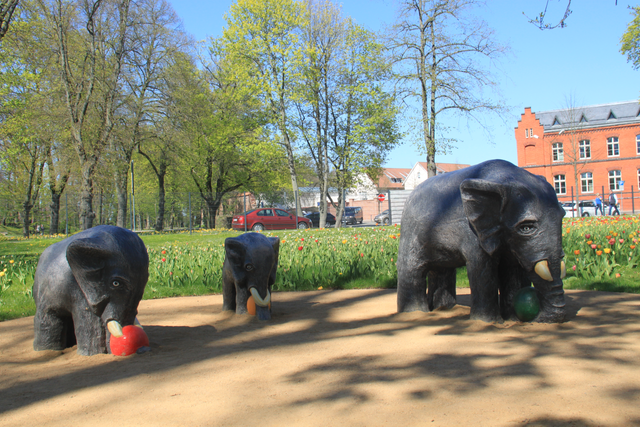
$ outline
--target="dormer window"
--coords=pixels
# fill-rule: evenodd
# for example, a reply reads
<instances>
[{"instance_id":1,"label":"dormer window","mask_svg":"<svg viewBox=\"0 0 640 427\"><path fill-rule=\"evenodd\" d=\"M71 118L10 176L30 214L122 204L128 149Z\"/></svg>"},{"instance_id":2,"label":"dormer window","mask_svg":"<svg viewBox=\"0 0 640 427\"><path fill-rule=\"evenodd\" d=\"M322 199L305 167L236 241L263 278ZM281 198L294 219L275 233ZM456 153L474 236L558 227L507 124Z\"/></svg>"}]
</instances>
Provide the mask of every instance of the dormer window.
<instances>
[{"instance_id":1,"label":"dormer window","mask_svg":"<svg viewBox=\"0 0 640 427\"><path fill-rule=\"evenodd\" d=\"M610 112L607 120L613 119L617 119L617 118L613 112L612 109Z\"/></svg>"},{"instance_id":2,"label":"dormer window","mask_svg":"<svg viewBox=\"0 0 640 427\"><path fill-rule=\"evenodd\" d=\"M561 124L558 118L556 117L555 116L552 126L560 125Z\"/></svg>"},{"instance_id":3,"label":"dormer window","mask_svg":"<svg viewBox=\"0 0 640 427\"><path fill-rule=\"evenodd\" d=\"M580 123L586 123L588 121L585 116L584 114L581 116Z\"/></svg>"}]
</instances>

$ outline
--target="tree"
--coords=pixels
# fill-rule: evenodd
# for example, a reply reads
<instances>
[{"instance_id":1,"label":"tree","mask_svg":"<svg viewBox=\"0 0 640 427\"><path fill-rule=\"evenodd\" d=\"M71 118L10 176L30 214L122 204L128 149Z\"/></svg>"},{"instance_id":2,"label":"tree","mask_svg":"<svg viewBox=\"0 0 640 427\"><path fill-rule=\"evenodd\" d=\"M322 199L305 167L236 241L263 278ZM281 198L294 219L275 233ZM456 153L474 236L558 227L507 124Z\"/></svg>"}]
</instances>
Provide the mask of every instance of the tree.
<instances>
[{"instance_id":1,"label":"tree","mask_svg":"<svg viewBox=\"0 0 640 427\"><path fill-rule=\"evenodd\" d=\"M8 30L12 17L19 2L18 0L0 0L0 40L4 37Z\"/></svg>"},{"instance_id":2,"label":"tree","mask_svg":"<svg viewBox=\"0 0 640 427\"><path fill-rule=\"evenodd\" d=\"M330 146L330 159L334 168L339 195L339 205L336 217L337 224L340 223L345 202L344 197L345 191L357 184L366 171L380 168L388 152L402 139L397 125L397 110L394 97L384 89L390 78L390 68L383 54L383 46L378 43L374 34L349 21L346 32L344 50L339 62L338 75L338 88L331 105L332 126Z\"/></svg>"},{"instance_id":3,"label":"tree","mask_svg":"<svg viewBox=\"0 0 640 427\"><path fill-rule=\"evenodd\" d=\"M446 147L447 141L435 133L441 126L442 116L446 113L457 113L482 125L479 114L487 111L501 113L504 107L498 102L493 101L485 91L496 85L489 71L489 63L499 58L506 48L493 40L493 35L484 22L468 19L468 11L481 2L475 0L403 0L400 15L392 29L389 43L397 68L398 80L407 98L418 100L421 119L421 134L425 149L429 178L436 175L435 157L438 150Z\"/></svg>"},{"instance_id":4,"label":"tree","mask_svg":"<svg viewBox=\"0 0 640 427\"><path fill-rule=\"evenodd\" d=\"M633 17L621 39L621 53L627 56L628 62L631 62L635 70L640 69L640 7L636 6L636 7L631 8Z\"/></svg>"},{"instance_id":5,"label":"tree","mask_svg":"<svg viewBox=\"0 0 640 427\"><path fill-rule=\"evenodd\" d=\"M528 21L533 24L542 30L552 29L559 28L563 28L567 26L566 21L572 12L570 8L571 4L571 0L567 0L566 8L563 15L556 24L549 24L544 22L547 16L549 4L549 0L547 0L545 6L544 11L540 12L540 14L534 18L526 17L530 20ZM617 0L616 1L617 6Z\"/></svg>"},{"instance_id":6,"label":"tree","mask_svg":"<svg viewBox=\"0 0 640 427\"><path fill-rule=\"evenodd\" d=\"M58 70L61 84L64 89L64 101L68 117L68 122L81 170L81 198L80 207L81 229L87 229L92 227L95 216L93 209L93 182L95 169L109 142L114 125L113 119L120 95L121 75L128 29L130 28L129 15L130 0L96 0L90 1L38 0L42 12L49 24L58 56Z\"/></svg>"},{"instance_id":7,"label":"tree","mask_svg":"<svg viewBox=\"0 0 640 427\"><path fill-rule=\"evenodd\" d=\"M4 72L0 76L0 97L2 101L0 127L5 165L13 172L17 182L22 183L23 213L23 236L28 237L30 233L31 211L42 190L45 165L49 173L54 167L52 152L57 150L59 143L64 137L64 130L59 127L57 114L60 110L52 100L59 94L52 75L52 59L46 38L39 37L43 32L43 22L36 16L30 14L27 6L22 17L12 25L15 30L5 39L0 52L0 63Z\"/></svg>"},{"instance_id":8,"label":"tree","mask_svg":"<svg viewBox=\"0 0 640 427\"><path fill-rule=\"evenodd\" d=\"M208 210L208 227L214 228L216 215L225 195L240 189L252 190L256 193L277 182L283 157L282 152L263 130L264 118L262 104L252 91L252 87L243 85L237 78L236 65L229 62L228 58L215 56L215 50L204 64L203 70L198 70L193 62L183 61L173 75L173 86L170 91L173 98L172 114L179 118L179 127L185 148L182 152L183 170L188 170L195 185Z\"/></svg>"},{"instance_id":9,"label":"tree","mask_svg":"<svg viewBox=\"0 0 640 427\"><path fill-rule=\"evenodd\" d=\"M119 116L121 126L112 136L110 142L118 204L117 226L124 227L126 222L128 174L133 154L143 139L154 137L151 125L153 117L159 114L161 94L161 80L176 53L186 47L188 40L182 31L178 30L180 21L170 5L165 0L145 0L134 3L130 13L132 25L129 41L130 47L127 51L123 65L123 79L126 95L123 111Z\"/></svg>"},{"instance_id":10,"label":"tree","mask_svg":"<svg viewBox=\"0 0 640 427\"><path fill-rule=\"evenodd\" d=\"M252 87L252 90L260 96L270 112L270 122L274 123L280 138L279 141L286 153L293 191L297 193L298 187L294 143L291 133L290 113L295 80L299 77L296 72L303 57L302 45L299 41L300 32L306 25L306 13L302 4L294 0L239 0L231 6L227 18L227 25L222 36L217 42L217 47L230 62L234 64L236 79ZM302 215L299 200L296 208L297 214Z\"/></svg>"},{"instance_id":11,"label":"tree","mask_svg":"<svg viewBox=\"0 0 640 427\"><path fill-rule=\"evenodd\" d=\"M298 117L296 125L315 167L320 191L319 220L319 227L325 227L328 209L327 202L330 175L329 142L333 126L332 108L338 81L338 59L344 47L346 28L345 21L338 6L327 0L307 0L306 5L310 19L302 35L302 40L306 47L308 59L302 66L300 86L297 90L296 108Z\"/></svg>"}]
</instances>

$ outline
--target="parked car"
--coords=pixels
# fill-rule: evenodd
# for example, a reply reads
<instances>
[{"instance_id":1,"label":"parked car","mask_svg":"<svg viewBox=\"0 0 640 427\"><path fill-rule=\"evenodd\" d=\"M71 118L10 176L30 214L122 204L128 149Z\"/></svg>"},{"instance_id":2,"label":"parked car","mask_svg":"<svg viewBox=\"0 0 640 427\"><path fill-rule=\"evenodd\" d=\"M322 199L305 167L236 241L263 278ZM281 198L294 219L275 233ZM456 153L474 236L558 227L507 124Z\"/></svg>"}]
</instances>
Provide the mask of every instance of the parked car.
<instances>
[{"instance_id":1,"label":"parked car","mask_svg":"<svg viewBox=\"0 0 640 427\"><path fill-rule=\"evenodd\" d=\"M345 207L344 209L343 216L341 222L344 224L351 224L353 225L358 223L362 224L363 220L363 213L361 207Z\"/></svg>"},{"instance_id":2,"label":"parked car","mask_svg":"<svg viewBox=\"0 0 640 427\"><path fill-rule=\"evenodd\" d=\"M566 212L566 217L576 217L581 216L586 217L591 216L595 216L595 205L593 201L589 200L590 201L580 201L579 205L580 213L576 211L576 201L562 203L562 207Z\"/></svg>"},{"instance_id":3,"label":"parked car","mask_svg":"<svg viewBox=\"0 0 640 427\"><path fill-rule=\"evenodd\" d=\"M288 212L282 209L274 208L259 208L246 212L247 230L257 231L281 229L293 229L297 228L302 229L309 228L313 225L310 220L304 217L299 217ZM232 223L233 230L245 230L245 212L237 215L233 216Z\"/></svg>"},{"instance_id":4,"label":"parked car","mask_svg":"<svg viewBox=\"0 0 640 427\"><path fill-rule=\"evenodd\" d=\"M305 214L305 217L310 220L314 228L315 227L319 227L320 219L320 213L318 212L312 212ZM335 226L336 220L335 216L327 211L326 221L326 225L329 226Z\"/></svg>"},{"instance_id":5,"label":"parked car","mask_svg":"<svg viewBox=\"0 0 640 427\"><path fill-rule=\"evenodd\" d=\"M389 225L390 223L390 218L389 211L388 209L383 211L374 217L374 220L376 224L380 224L381 223L384 225Z\"/></svg>"}]
</instances>

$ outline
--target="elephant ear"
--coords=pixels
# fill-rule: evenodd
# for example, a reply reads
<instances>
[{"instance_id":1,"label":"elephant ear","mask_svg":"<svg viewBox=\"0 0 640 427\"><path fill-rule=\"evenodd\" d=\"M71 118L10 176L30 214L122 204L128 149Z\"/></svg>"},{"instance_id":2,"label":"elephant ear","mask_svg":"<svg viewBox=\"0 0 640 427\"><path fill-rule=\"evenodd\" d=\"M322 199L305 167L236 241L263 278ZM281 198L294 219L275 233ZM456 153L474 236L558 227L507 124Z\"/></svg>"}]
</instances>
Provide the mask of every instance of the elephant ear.
<instances>
[{"instance_id":1,"label":"elephant ear","mask_svg":"<svg viewBox=\"0 0 640 427\"><path fill-rule=\"evenodd\" d=\"M274 264L272 268L270 276L271 282L271 283L275 282L276 275L278 264L279 254L280 238L278 237L269 237L269 239L272 245L273 249L275 253Z\"/></svg>"},{"instance_id":2,"label":"elephant ear","mask_svg":"<svg viewBox=\"0 0 640 427\"><path fill-rule=\"evenodd\" d=\"M277 263L279 255L279 251L280 239L279 237L269 237L269 239L272 245L273 249L275 253L275 257L276 263Z\"/></svg>"},{"instance_id":3,"label":"elephant ear","mask_svg":"<svg viewBox=\"0 0 640 427\"><path fill-rule=\"evenodd\" d=\"M506 188L501 184L480 179L467 179L462 182L460 186L462 201L465 213L471 225L479 238L481 246L489 255L493 256L500 244L502 225L502 214L506 201Z\"/></svg>"},{"instance_id":4,"label":"elephant ear","mask_svg":"<svg viewBox=\"0 0 640 427\"><path fill-rule=\"evenodd\" d=\"M109 245L103 239L89 238L75 240L69 244L66 253L66 257L72 272L77 282L92 310L95 314L100 315L109 298L102 282L102 274L108 260L113 256L113 252Z\"/></svg>"},{"instance_id":5,"label":"elephant ear","mask_svg":"<svg viewBox=\"0 0 640 427\"><path fill-rule=\"evenodd\" d=\"M245 243L238 239L229 237L225 239L225 252L227 257L233 264L238 265L243 265L246 255L246 250Z\"/></svg>"}]
</instances>

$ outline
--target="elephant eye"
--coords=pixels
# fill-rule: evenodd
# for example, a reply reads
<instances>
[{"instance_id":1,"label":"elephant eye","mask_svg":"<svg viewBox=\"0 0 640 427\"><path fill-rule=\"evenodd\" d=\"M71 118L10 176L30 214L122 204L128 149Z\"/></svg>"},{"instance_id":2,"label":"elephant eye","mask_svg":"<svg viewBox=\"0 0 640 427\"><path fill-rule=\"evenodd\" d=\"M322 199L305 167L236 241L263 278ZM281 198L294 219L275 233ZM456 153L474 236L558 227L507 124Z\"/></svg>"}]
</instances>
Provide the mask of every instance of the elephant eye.
<instances>
[{"instance_id":1,"label":"elephant eye","mask_svg":"<svg viewBox=\"0 0 640 427\"><path fill-rule=\"evenodd\" d=\"M118 287L120 286L120 282L116 280L115 279L112 283L113 288L114 287Z\"/></svg>"},{"instance_id":2,"label":"elephant eye","mask_svg":"<svg viewBox=\"0 0 640 427\"><path fill-rule=\"evenodd\" d=\"M251 264L247 264L245 267L246 271L252 271L254 268L255 267Z\"/></svg>"},{"instance_id":3,"label":"elephant eye","mask_svg":"<svg viewBox=\"0 0 640 427\"><path fill-rule=\"evenodd\" d=\"M529 235L534 234L537 228L533 222L525 222L523 223L518 225L518 232L523 235Z\"/></svg>"}]
</instances>

